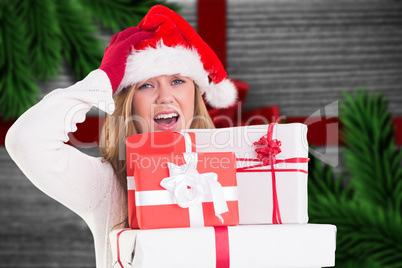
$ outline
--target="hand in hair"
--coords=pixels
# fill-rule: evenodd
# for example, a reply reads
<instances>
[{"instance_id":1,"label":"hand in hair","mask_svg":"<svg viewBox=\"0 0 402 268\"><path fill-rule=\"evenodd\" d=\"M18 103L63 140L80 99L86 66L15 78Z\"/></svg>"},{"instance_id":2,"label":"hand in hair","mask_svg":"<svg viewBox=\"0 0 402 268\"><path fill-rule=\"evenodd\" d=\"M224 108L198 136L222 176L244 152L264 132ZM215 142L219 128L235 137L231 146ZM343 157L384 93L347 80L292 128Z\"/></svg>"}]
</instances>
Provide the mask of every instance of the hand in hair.
<instances>
[{"instance_id":1,"label":"hand in hair","mask_svg":"<svg viewBox=\"0 0 402 268\"><path fill-rule=\"evenodd\" d=\"M112 86L113 92L115 92L123 78L125 70L126 61L131 49L137 44L141 41L150 37L153 34L149 32L144 32L139 28L133 26L114 35L111 39L109 46L105 48L104 56L100 65L99 69L103 70L108 76Z\"/></svg>"}]
</instances>

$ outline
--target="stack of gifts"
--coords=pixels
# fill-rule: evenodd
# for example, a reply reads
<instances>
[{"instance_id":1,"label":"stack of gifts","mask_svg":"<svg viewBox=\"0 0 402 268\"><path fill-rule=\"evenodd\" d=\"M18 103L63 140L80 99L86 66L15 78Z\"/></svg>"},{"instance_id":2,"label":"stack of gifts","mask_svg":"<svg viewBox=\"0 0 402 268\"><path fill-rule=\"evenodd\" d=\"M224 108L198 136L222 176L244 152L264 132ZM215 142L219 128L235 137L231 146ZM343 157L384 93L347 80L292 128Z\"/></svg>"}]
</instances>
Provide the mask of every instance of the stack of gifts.
<instances>
[{"instance_id":1,"label":"stack of gifts","mask_svg":"<svg viewBox=\"0 0 402 268\"><path fill-rule=\"evenodd\" d=\"M308 147L307 140L307 127L302 124L270 124L216 129L195 129L179 132L166 131L139 134L129 137L126 144L129 222L130 228L111 231L110 237L115 267L226 267L324 267L335 266L336 226L323 224L308 224L307 203Z\"/></svg>"}]
</instances>

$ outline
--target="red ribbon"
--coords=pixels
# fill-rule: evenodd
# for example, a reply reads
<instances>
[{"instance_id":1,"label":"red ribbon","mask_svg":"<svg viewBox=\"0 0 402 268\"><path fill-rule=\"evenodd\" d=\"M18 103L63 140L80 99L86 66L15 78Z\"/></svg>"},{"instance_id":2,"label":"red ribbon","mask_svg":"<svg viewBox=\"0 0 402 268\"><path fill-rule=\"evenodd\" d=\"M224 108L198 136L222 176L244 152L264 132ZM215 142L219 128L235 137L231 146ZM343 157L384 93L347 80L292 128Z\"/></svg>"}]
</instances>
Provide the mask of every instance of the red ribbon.
<instances>
[{"instance_id":1,"label":"red ribbon","mask_svg":"<svg viewBox=\"0 0 402 268\"><path fill-rule=\"evenodd\" d=\"M255 165L238 168L237 167L236 172L270 172L273 170L271 169L261 169L253 170L255 169L253 168L267 166L263 164L257 164L259 165ZM297 158L281 159L277 159L275 160L275 164L284 163L306 163L310 160L307 158L295 157ZM309 173L305 170L301 169L282 169L278 170L275 170L275 172L300 172L308 174ZM238 161L262 162L259 159L245 158L236 158L237 162Z\"/></svg>"},{"instance_id":2,"label":"red ribbon","mask_svg":"<svg viewBox=\"0 0 402 268\"><path fill-rule=\"evenodd\" d=\"M236 172L271 172L272 180L273 211L272 220L272 224L282 224L280 213L279 205L276 186L276 178L275 173L279 171L280 172L302 172L307 174L307 170L297 169L285 169L275 170L274 165L280 163L306 163L310 160L307 158L302 158L298 157L294 158L277 160L276 155L281 152L280 145L281 147L281 142L272 138L274 126L278 123L271 123L268 127L267 134L261 137L259 141L253 143L254 146L258 148L254 149L257 153L257 159L241 158L235 159L238 161L245 161L262 162L262 164L237 168ZM253 170L253 168L266 166L269 165L272 167L269 169L261 169Z\"/></svg>"},{"instance_id":3,"label":"red ribbon","mask_svg":"<svg viewBox=\"0 0 402 268\"><path fill-rule=\"evenodd\" d=\"M230 268L229 240L228 231L228 230L227 226L214 226L215 236L216 258L216 268ZM120 267L125 268L124 267L120 259L120 250L119 246L120 242L119 243L120 236L121 234L130 229L124 229L117 234L117 260L120 266Z\"/></svg>"},{"instance_id":4,"label":"red ribbon","mask_svg":"<svg viewBox=\"0 0 402 268\"><path fill-rule=\"evenodd\" d=\"M127 229L120 231L117 235L117 260L120 266L120 267L124 268L124 267L120 259L120 246L119 248L120 241L119 243L120 235L124 232L128 230L129 229Z\"/></svg>"},{"instance_id":5,"label":"red ribbon","mask_svg":"<svg viewBox=\"0 0 402 268\"><path fill-rule=\"evenodd\" d=\"M228 231L228 227L226 226L214 226L215 234L216 259L216 268L229 268L230 266L229 242Z\"/></svg>"}]
</instances>

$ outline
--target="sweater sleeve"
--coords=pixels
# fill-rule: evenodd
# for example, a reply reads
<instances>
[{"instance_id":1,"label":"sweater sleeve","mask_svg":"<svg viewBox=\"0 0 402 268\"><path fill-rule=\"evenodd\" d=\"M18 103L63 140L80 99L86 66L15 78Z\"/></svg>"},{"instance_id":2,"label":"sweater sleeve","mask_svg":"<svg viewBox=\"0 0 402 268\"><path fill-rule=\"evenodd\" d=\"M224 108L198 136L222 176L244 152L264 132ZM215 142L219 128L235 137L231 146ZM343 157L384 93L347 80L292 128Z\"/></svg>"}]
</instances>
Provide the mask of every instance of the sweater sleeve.
<instances>
[{"instance_id":1,"label":"sweater sleeve","mask_svg":"<svg viewBox=\"0 0 402 268\"><path fill-rule=\"evenodd\" d=\"M45 193L71 209L82 217L95 208L97 204L105 194L105 190L108 183L110 184L114 174L110 164L102 162L100 158L91 157L64 143L68 141L68 133L76 131L76 124L84 121L87 112L94 106L108 113L112 113L114 109L114 104L110 82L106 74L101 70L94 70L85 79L67 88L54 90L47 95L38 103L23 114L13 125L7 133L5 143L7 151L18 166L32 183Z\"/></svg>"}]
</instances>

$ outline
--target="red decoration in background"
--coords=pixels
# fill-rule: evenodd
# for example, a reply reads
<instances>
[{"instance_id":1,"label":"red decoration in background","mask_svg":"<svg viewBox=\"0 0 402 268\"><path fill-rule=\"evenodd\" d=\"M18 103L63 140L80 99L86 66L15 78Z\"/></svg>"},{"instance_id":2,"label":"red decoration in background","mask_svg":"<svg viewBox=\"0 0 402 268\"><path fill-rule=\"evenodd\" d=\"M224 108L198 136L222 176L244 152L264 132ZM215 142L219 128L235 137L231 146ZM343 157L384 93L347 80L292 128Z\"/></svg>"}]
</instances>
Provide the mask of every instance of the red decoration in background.
<instances>
[{"instance_id":1,"label":"red decoration in background","mask_svg":"<svg viewBox=\"0 0 402 268\"><path fill-rule=\"evenodd\" d=\"M321 146L332 146L343 145L343 143L339 137L339 134L341 130L341 124L338 118L334 117L330 118L320 117L286 117L284 121L287 123L303 123L308 126L307 139L310 145Z\"/></svg>"},{"instance_id":2,"label":"red decoration in background","mask_svg":"<svg viewBox=\"0 0 402 268\"><path fill-rule=\"evenodd\" d=\"M202 38L215 52L221 61L224 67L226 68L226 0L198 0L197 10L198 12L198 27L197 32ZM247 83L231 79L236 85L238 92L238 99L236 103L229 107L224 109L214 109L208 106L207 107L212 120L216 128L231 127L235 126L252 125L271 122L275 122L279 117L279 110L277 106L266 107L253 110L242 114L243 106L248 92L249 86Z\"/></svg>"},{"instance_id":3,"label":"red decoration in background","mask_svg":"<svg viewBox=\"0 0 402 268\"><path fill-rule=\"evenodd\" d=\"M402 144L402 117L395 117L397 118L393 118L393 126L395 130L395 144L401 146Z\"/></svg>"},{"instance_id":4,"label":"red decoration in background","mask_svg":"<svg viewBox=\"0 0 402 268\"><path fill-rule=\"evenodd\" d=\"M198 0L197 7L198 14L197 31L203 40L209 45L219 58L223 66L226 68L226 0Z\"/></svg>"},{"instance_id":5,"label":"red decoration in background","mask_svg":"<svg viewBox=\"0 0 402 268\"><path fill-rule=\"evenodd\" d=\"M16 121L1 121L1 118L0 121L0 146L4 146L5 142L5 140L6 134L8 130L12 125Z\"/></svg>"},{"instance_id":6,"label":"red decoration in background","mask_svg":"<svg viewBox=\"0 0 402 268\"><path fill-rule=\"evenodd\" d=\"M279 123L278 121L280 117L279 107L276 105L272 105L274 106L269 106L255 109L243 112L242 115L242 125L253 125L266 124L274 122L278 122Z\"/></svg>"}]
</instances>

